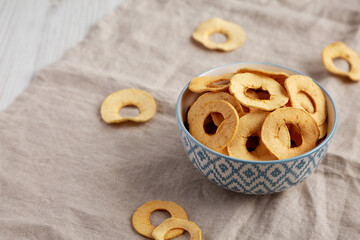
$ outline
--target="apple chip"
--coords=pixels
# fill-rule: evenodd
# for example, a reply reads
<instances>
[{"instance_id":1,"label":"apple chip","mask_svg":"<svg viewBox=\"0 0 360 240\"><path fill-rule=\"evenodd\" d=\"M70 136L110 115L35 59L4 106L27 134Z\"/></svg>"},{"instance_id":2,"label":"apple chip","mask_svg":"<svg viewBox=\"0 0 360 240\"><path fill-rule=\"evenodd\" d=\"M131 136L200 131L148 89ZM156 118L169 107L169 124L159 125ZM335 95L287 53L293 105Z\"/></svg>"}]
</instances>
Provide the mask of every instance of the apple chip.
<instances>
[{"instance_id":1,"label":"apple chip","mask_svg":"<svg viewBox=\"0 0 360 240\"><path fill-rule=\"evenodd\" d=\"M213 122L217 127L220 126L220 125L223 121L224 120L223 116L219 113L211 113L212 120Z\"/></svg>"},{"instance_id":2,"label":"apple chip","mask_svg":"<svg viewBox=\"0 0 360 240\"><path fill-rule=\"evenodd\" d=\"M228 89L230 80L234 75L234 73L227 73L222 75L214 76L203 76L197 77L192 79L189 85L189 90L193 92L200 93L208 91L213 92L220 92ZM218 83L220 84L215 84Z\"/></svg>"},{"instance_id":3,"label":"apple chip","mask_svg":"<svg viewBox=\"0 0 360 240\"><path fill-rule=\"evenodd\" d=\"M181 229L185 230L190 233L191 239L192 240L200 240L202 239L201 230L195 223L184 219L176 218L171 218L167 219L163 222L157 227L155 229L152 234L152 235L155 239L156 240L161 240L168 239L167 237L166 239L166 234L173 229Z\"/></svg>"},{"instance_id":4,"label":"apple chip","mask_svg":"<svg viewBox=\"0 0 360 240\"><path fill-rule=\"evenodd\" d=\"M192 136L200 142L206 146L216 151L223 149L234 137L238 127L239 118L236 109L229 103L222 100L213 101L207 102L201 105L201 108L197 111L193 109L195 104L191 107L188 113L188 117L189 131ZM215 134L209 134L205 132L204 127L204 123L208 116L213 112L220 113L225 119L217 129Z\"/></svg>"},{"instance_id":5,"label":"apple chip","mask_svg":"<svg viewBox=\"0 0 360 240\"><path fill-rule=\"evenodd\" d=\"M322 54L322 60L325 67L328 71L334 74L348 77L354 81L360 81L360 55L354 51L342 42L334 42L323 49ZM346 60L350 67L349 72L345 72L341 70L334 64L334 59L339 58Z\"/></svg>"},{"instance_id":6,"label":"apple chip","mask_svg":"<svg viewBox=\"0 0 360 240\"><path fill-rule=\"evenodd\" d=\"M317 124L315 120L305 111L301 109L290 107L283 107L285 108L280 108L270 113L265 119L262 127L261 134L261 138L268 150L273 154L280 159L290 158L296 156L300 155L314 148L319 137L319 129ZM294 147L290 147L282 142L279 137L279 129L287 124L293 124L297 126L300 130L302 138L302 142L300 146Z\"/></svg>"},{"instance_id":7,"label":"apple chip","mask_svg":"<svg viewBox=\"0 0 360 240\"><path fill-rule=\"evenodd\" d=\"M226 147L222 149L217 151L219 153L224 155L229 156L229 151L228 153L227 147Z\"/></svg>"},{"instance_id":8,"label":"apple chip","mask_svg":"<svg viewBox=\"0 0 360 240\"><path fill-rule=\"evenodd\" d=\"M293 147L300 146L302 143L302 138L301 131L297 125L291 124L286 124L287 128L287 129L290 134L291 144L293 144L289 146Z\"/></svg>"},{"instance_id":9,"label":"apple chip","mask_svg":"<svg viewBox=\"0 0 360 240\"><path fill-rule=\"evenodd\" d=\"M144 91L137 89L124 89L113 93L106 97L101 106L101 115L104 121L109 124L116 123L120 123L125 121L142 122L148 121L152 118L156 111L156 104L153 97L148 93ZM121 116L119 112L124 106L136 106L139 110L140 113L134 117L125 117Z\"/></svg>"},{"instance_id":10,"label":"apple chip","mask_svg":"<svg viewBox=\"0 0 360 240\"><path fill-rule=\"evenodd\" d=\"M187 215L184 209L180 206L174 202L168 201L164 201L154 200L144 204L137 209L133 215L132 219L132 223L135 230L140 234L148 238L154 238L152 234L155 228L157 228L150 223L150 216L152 212L159 210L164 210L170 213L173 218L187 220ZM175 228L165 232L163 236L165 235L165 239L173 238L182 234L184 230L179 228Z\"/></svg>"},{"instance_id":11,"label":"apple chip","mask_svg":"<svg viewBox=\"0 0 360 240\"><path fill-rule=\"evenodd\" d=\"M263 70L251 68L242 68L237 70L237 73L251 73L264 76L267 76L273 79L279 83L282 87L284 87L284 83L287 77L289 77L289 75L287 73L283 72L278 72Z\"/></svg>"},{"instance_id":12,"label":"apple chip","mask_svg":"<svg viewBox=\"0 0 360 240\"><path fill-rule=\"evenodd\" d=\"M250 108L254 108L266 111L271 111L285 105L288 101L287 93L281 85L273 79L266 76L262 76L251 73L242 73L234 75L231 79L229 89L230 93L234 95L242 105L246 106ZM260 89L268 92L270 96L268 100L254 98L250 96L246 93L249 89L256 90Z\"/></svg>"},{"instance_id":13,"label":"apple chip","mask_svg":"<svg viewBox=\"0 0 360 240\"><path fill-rule=\"evenodd\" d=\"M326 136L327 135L327 131L328 125L326 120L322 125L319 126L320 133L319 138L320 139Z\"/></svg>"},{"instance_id":14,"label":"apple chip","mask_svg":"<svg viewBox=\"0 0 360 240\"><path fill-rule=\"evenodd\" d=\"M234 98L231 94L224 92L209 92L200 96L195 102L192 106L189 111L189 113L192 112L191 114L198 112L204 103L212 101L221 100L223 100L231 104L236 110L239 116L240 115L244 112L243 111L242 107L235 97ZM214 113L210 113L213 121L216 126L218 126L223 122L224 118L220 113Z\"/></svg>"},{"instance_id":15,"label":"apple chip","mask_svg":"<svg viewBox=\"0 0 360 240\"><path fill-rule=\"evenodd\" d=\"M236 134L233 140L228 144L227 149L231 157L240 158L240 159L260 161L267 160L276 160L277 158L272 154L268 150L260 139L258 146L252 146L256 149L250 152L249 152L247 148L247 142L249 137L254 136L260 136L261 129L263 122L268 113L269 112L257 111L255 112L246 114L246 115L239 119L239 126ZM287 130L284 134L288 134Z\"/></svg>"},{"instance_id":16,"label":"apple chip","mask_svg":"<svg viewBox=\"0 0 360 240\"><path fill-rule=\"evenodd\" d=\"M245 93L248 97L255 99L260 99L260 97L257 93L257 92L252 89L248 89Z\"/></svg>"},{"instance_id":17,"label":"apple chip","mask_svg":"<svg viewBox=\"0 0 360 240\"><path fill-rule=\"evenodd\" d=\"M218 18L212 18L205 21L200 24L192 35L194 39L202 44L207 48L216 50L230 51L235 49L241 46L244 42L246 38L245 32L243 30L240 26L234 23ZM209 37L214 33L218 33L223 34L227 37L226 41L222 43L212 42Z\"/></svg>"},{"instance_id":18,"label":"apple chip","mask_svg":"<svg viewBox=\"0 0 360 240\"><path fill-rule=\"evenodd\" d=\"M314 113L315 111L314 103L313 102L311 98L304 92L300 91L295 96L295 101L299 104L300 104L302 108L310 114ZM292 106L291 104L291 100L290 103L291 107Z\"/></svg>"},{"instance_id":19,"label":"apple chip","mask_svg":"<svg viewBox=\"0 0 360 240\"><path fill-rule=\"evenodd\" d=\"M319 126L324 123L327 117L326 103L325 98L319 86L310 78L306 76L302 75L292 75L286 79L285 83L285 87L287 91L291 101L292 107L311 111L308 112L315 120ZM306 94L304 95L311 100L311 106L312 104L315 111L311 112L312 109L308 107L304 109L304 101L305 97L303 96L298 102L298 93Z\"/></svg>"}]
</instances>

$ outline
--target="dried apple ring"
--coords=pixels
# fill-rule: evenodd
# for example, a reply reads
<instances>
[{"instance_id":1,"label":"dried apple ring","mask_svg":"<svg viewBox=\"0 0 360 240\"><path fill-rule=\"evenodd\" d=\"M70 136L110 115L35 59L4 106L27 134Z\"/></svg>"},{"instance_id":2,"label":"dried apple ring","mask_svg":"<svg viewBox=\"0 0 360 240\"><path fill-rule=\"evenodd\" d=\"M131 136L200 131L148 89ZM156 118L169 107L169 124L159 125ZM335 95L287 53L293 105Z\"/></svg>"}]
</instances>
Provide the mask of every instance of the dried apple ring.
<instances>
[{"instance_id":1,"label":"dried apple ring","mask_svg":"<svg viewBox=\"0 0 360 240\"><path fill-rule=\"evenodd\" d=\"M246 95L252 98L256 99L260 99L260 97L257 93L257 92L252 89L248 89L245 93Z\"/></svg>"},{"instance_id":2,"label":"dried apple ring","mask_svg":"<svg viewBox=\"0 0 360 240\"><path fill-rule=\"evenodd\" d=\"M284 83L287 77L289 77L289 75L287 73L283 72L276 72L264 70L251 68L242 68L237 70L237 73L251 73L259 75L267 76L273 79L279 83L282 87L284 87Z\"/></svg>"},{"instance_id":3,"label":"dried apple ring","mask_svg":"<svg viewBox=\"0 0 360 240\"><path fill-rule=\"evenodd\" d=\"M187 220L187 215L184 209L180 206L174 202L168 201L153 200L144 204L137 209L133 215L132 219L132 223L135 230L140 234L146 237L153 239L152 233L156 227L150 223L150 216L152 212L159 210L164 210L170 213L172 217ZM169 239L181 235L184 231L181 229L173 229L167 232L164 239Z\"/></svg>"},{"instance_id":4,"label":"dried apple ring","mask_svg":"<svg viewBox=\"0 0 360 240\"><path fill-rule=\"evenodd\" d=\"M310 113L310 114L315 112L315 108L312 100L308 96L306 93L302 92L298 92L295 97L296 101L297 102L301 105L303 109Z\"/></svg>"},{"instance_id":5,"label":"dried apple ring","mask_svg":"<svg viewBox=\"0 0 360 240\"><path fill-rule=\"evenodd\" d=\"M246 145L249 137L254 136L259 136L260 134L262 125L266 117L270 113L261 111L257 111L255 112L246 114L246 115L239 119L239 126L236 134L233 140L228 144L227 149L231 157L239 158L241 159L258 161L271 160L276 160L277 158L271 153L269 151L265 146L260 139L259 144L254 151L249 152ZM286 130L285 134L289 134ZM290 142L288 135L288 141Z\"/></svg>"},{"instance_id":6,"label":"dried apple ring","mask_svg":"<svg viewBox=\"0 0 360 240\"><path fill-rule=\"evenodd\" d=\"M142 90L136 89L124 89L113 93L106 97L101 106L101 115L104 121L109 124L116 123L120 123L125 121L142 122L148 121L152 118L156 111L156 104L153 97L148 93ZM123 117L118 113L124 106L136 106L139 110L140 113L134 117Z\"/></svg>"},{"instance_id":7,"label":"dried apple ring","mask_svg":"<svg viewBox=\"0 0 360 240\"><path fill-rule=\"evenodd\" d=\"M256 99L262 99L257 92L252 89L249 89L244 93L251 98ZM251 112L262 111L260 110L255 108L251 108L243 107L248 109L248 112L253 113Z\"/></svg>"},{"instance_id":8,"label":"dried apple ring","mask_svg":"<svg viewBox=\"0 0 360 240\"><path fill-rule=\"evenodd\" d=\"M227 148L228 147L226 147L222 149L217 151L219 153L224 155L229 156L229 154Z\"/></svg>"},{"instance_id":9,"label":"dried apple ring","mask_svg":"<svg viewBox=\"0 0 360 240\"><path fill-rule=\"evenodd\" d=\"M226 146L234 137L238 127L239 118L236 109L229 103L222 100L218 100L214 101L207 102L201 105L200 109L197 111L192 110L195 104L191 107L188 113L188 117L189 131L192 136L200 142L206 146L216 151L225 148ZM223 115L224 120L218 128L215 134L209 134L205 132L204 127L204 123L207 117L213 112L217 112Z\"/></svg>"},{"instance_id":10,"label":"dried apple ring","mask_svg":"<svg viewBox=\"0 0 360 240\"><path fill-rule=\"evenodd\" d=\"M278 134L280 141L282 141L284 145L289 146L287 147L291 147L291 136L289 130L286 126L279 128L279 134Z\"/></svg>"},{"instance_id":11,"label":"dried apple ring","mask_svg":"<svg viewBox=\"0 0 360 240\"><path fill-rule=\"evenodd\" d=\"M240 104L235 97L234 97L230 94L226 92L209 92L200 96L194 103L191 107L188 114L193 114L199 111L203 104L207 102L218 100L223 100L229 102L236 110L239 115L244 112L243 111L242 107ZM211 116L213 121L216 126L219 126L224 119L222 115L219 113L211 113Z\"/></svg>"},{"instance_id":12,"label":"dried apple ring","mask_svg":"<svg viewBox=\"0 0 360 240\"><path fill-rule=\"evenodd\" d=\"M322 125L319 126L320 133L319 138L320 139L326 136L327 132L328 125L326 120Z\"/></svg>"},{"instance_id":13,"label":"dried apple ring","mask_svg":"<svg viewBox=\"0 0 360 240\"><path fill-rule=\"evenodd\" d=\"M311 101L314 107L314 112L308 112L315 120L319 126L326 120L327 116L326 103L325 98L322 91L318 85L310 78L306 76L302 75L292 75L286 79L285 83L285 87L289 95L292 107L307 110L302 104L303 100L299 103L297 96L299 92L305 94Z\"/></svg>"},{"instance_id":14,"label":"dried apple ring","mask_svg":"<svg viewBox=\"0 0 360 240\"><path fill-rule=\"evenodd\" d=\"M224 119L222 115L218 113L211 113L212 120L213 122L217 127L220 126L220 125L223 121Z\"/></svg>"},{"instance_id":15,"label":"dried apple ring","mask_svg":"<svg viewBox=\"0 0 360 240\"><path fill-rule=\"evenodd\" d=\"M271 97L270 96L267 92L261 91L256 91L252 89L249 89L244 93L251 98L256 99L263 100L267 100Z\"/></svg>"},{"instance_id":16,"label":"dried apple ring","mask_svg":"<svg viewBox=\"0 0 360 240\"><path fill-rule=\"evenodd\" d=\"M235 49L241 46L244 42L246 38L246 35L242 28L236 24L219 18L212 18L205 21L200 24L192 35L194 39L202 44L206 47L210 49L216 49L226 51L230 51ZM226 35L227 39L224 43L217 43L210 40L209 38L213 33L218 33Z\"/></svg>"},{"instance_id":17,"label":"dried apple ring","mask_svg":"<svg viewBox=\"0 0 360 240\"><path fill-rule=\"evenodd\" d=\"M190 235L191 240L200 240L202 239L201 230L195 223L184 219L176 218L171 218L167 219L163 222L153 231L152 235L155 239L156 240L161 240L167 239L165 234L173 229L182 229L187 231Z\"/></svg>"},{"instance_id":18,"label":"dried apple ring","mask_svg":"<svg viewBox=\"0 0 360 240\"><path fill-rule=\"evenodd\" d=\"M352 81L360 81L360 55L351 49L346 45L342 42L334 42L323 49L322 53L322 57L323 63L326 69L330 72L337 75L345 76L349 77ZM345 72L341 70L334 64L333 60L337 58L341 58L347 61L350 67L349 72Z\"/></svg>"},{"instance_id":19,"label":"dried apple ring","mask_svg":"<svg viewBox=\"0 0 360 240\"><path fill-rule=\"evenodd\" d=\"M251 108L255 108L266 111L271 111L275 109L285 105L288 101L287 93L281 85L273 79L266 76L262 76L251 73L243 73L234 75L231 79L229 89L230 93L234 95L241 104L247 107ZM259 99L253 98L246 94L249 88L254 90L261 89L269 92L270 97L268 100L264 99Z\"/></svg>"},{"instance_id":20,"label":"dried apple ring","mask_svg":"<svg viewBox=\"0 0 360 240\"><path fill-rule=\"evenodd\" d=\"M220 99L218 100L223 100L227 101L233 105L237 111L240 118L246 114L243 108L239 102L235 97L230 94L229 93L229 97L225 99ZM224 119L222 115L218 113L211 113L211 116L214 124L218 127L222 123Z\"/></svg>"},{"instance_id":21,"label":"dried apple ring","mask_svg":"<svg viewBox=\"0 0 360 240\"><path fill-rule=\"evenodd\" d=\"M214 76L203 76L197 77L192 79L188 87L190 91L198 93L207 92L207 91L214 92L220 92L228 89L230 80L234 75L236 73L227 73L222 75ZM218 83L220 82L224 82L224 84L221 84L217 85L214 83Z\"/></svg>"},{"instance_id":22,"label":"dried apple ring","mask_svg":"<svg viewBox=\"0 0 360 240\"><path fill-rule=\"evenodd\" d=\"M223 122L224 119L222 115L218 113L211 113L211 115L213 122L217 127L221 125L220 124ZM248 113L242 112L239 113L238 111L238 115L240 119L243 116L247 114Z\"/></svg>"},{"instance_id":23,"label":"dried apple ring","mask_svg":"<svg viewBox=\"0 0 360 240\"><path fill-rule=\"evenodd\" d=\"M261 138L268 150L280 159L290 158L296 156L300 155L314 148L319 137L319 129L317 124L315 120L305 111L301 109L290 107L283 107L285 108L280 108L270 113L265 119L262 127L261 134ZM279 129L287 124L294 124L300 129L302 138L302 142L300 146L294 147L292 148L282 142L278 137L279 133Z\"/></svg>"},{"instance_id":24,"label":"dried apple ring","mask_svg":"<svg viewBox=\"0 0 360 240\"><path fill-rule=\"evenodd\" d=\"M290 134L291 141L292 141L295 146L300 146L302 144L302 140L301 131L297 125L291 124L287 124L287 128Z\"/></svg>"}]
</instances>

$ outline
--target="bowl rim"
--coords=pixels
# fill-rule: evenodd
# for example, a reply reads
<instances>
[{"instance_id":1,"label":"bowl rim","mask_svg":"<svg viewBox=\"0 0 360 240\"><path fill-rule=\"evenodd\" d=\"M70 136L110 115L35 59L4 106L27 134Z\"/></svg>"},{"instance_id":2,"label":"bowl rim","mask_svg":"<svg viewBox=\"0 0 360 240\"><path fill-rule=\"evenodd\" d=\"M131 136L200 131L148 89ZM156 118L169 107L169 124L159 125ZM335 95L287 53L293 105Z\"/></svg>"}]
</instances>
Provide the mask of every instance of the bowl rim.
<instances>
[{"instance_id":1,"label":"bowl rim","mask_svg":"<svg viewBox=\"0 0 360 240\"><path fill-rule=\"evenodd\" d=\"M248 163L255 164L275 164L288 162L295 161L308 156L322 148L328 143L333 136L337 127L338 119L337 109L333 100L326 90L315 80L309 76L299 71L292 69L288 67L276 64L265 62L255 62L249 61L251 62L238 62L227 64L221 65L210 69L198 75L199 76L203 75L209 72L217 69L239 64L254 64L267 65L286 69L311 78L321 89L328 97L332 104L334 111L334 124L332 129L324 141L314 148L309 151L298 156L293 157L279 160L259 161L241 159L228 156L217 152L207 147L194 138L188 131L185 127L183 122L180 117L180 104L182 97L184 93L188 87L190 81L188 82L179 95L176 106L176 113L177 121L182 131L196 143L200 145L203 148L215 155L231 160L238 162Z\"/></svg>"}]
</instances>

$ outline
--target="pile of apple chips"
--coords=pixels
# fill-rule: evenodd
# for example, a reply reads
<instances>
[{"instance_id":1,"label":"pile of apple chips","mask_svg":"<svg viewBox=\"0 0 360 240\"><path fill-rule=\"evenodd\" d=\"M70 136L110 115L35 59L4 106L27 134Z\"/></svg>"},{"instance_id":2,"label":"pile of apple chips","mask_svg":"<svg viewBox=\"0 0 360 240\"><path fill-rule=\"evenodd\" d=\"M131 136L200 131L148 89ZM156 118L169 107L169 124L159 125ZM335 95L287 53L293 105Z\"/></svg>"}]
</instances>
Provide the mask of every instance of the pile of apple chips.
<instances>
[{"instance_id":1,"label":"pile of apple chips","mask_svg":"<svg viewBox=\"0 0 360 240\"><path fill-rule=\"evenodd\" d=\"M201 143L207 147L222 154L241 159L260 161L284 159L300 155L310 150L323 140L327 133L327 113L325 97L319 86L309 77L302 75L289 75L283 72L274 72L248 68L243 68L238 71L217 76L205 76L193 78L188 87L190 91L202 94L191 106L187 114L188 129L191 135Z\"/></svg>"}]
</instances>

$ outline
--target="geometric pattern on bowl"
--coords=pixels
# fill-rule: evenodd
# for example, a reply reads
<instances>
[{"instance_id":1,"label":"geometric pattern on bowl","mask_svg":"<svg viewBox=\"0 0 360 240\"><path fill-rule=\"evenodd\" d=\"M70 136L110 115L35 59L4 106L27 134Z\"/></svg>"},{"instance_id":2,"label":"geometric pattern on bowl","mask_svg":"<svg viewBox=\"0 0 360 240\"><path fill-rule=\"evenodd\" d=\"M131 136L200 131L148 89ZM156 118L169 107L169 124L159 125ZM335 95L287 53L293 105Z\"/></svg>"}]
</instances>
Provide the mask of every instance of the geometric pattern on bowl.
<instances>
[{"instance_id":1,"label":"geometric pattern on bowl","mask_svg":"<svg viewBox=\"0 0 360 240\"><path fill-rule=\"evenodd\" d=\"M184 148L191 163L207 178L214 183L233 191L248 194L265 194L283 191L305 180L317 167L325 157L330 141L329 141L321 148L311 154L299 159L286 162L276 163L269 163L263 162L256 164L256 162L249 163L237 161L214 154L194 141L180 128L180 133Z\"/></svg>"}]
</instances>

